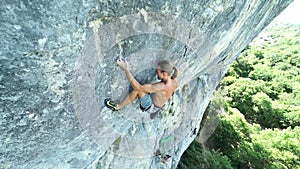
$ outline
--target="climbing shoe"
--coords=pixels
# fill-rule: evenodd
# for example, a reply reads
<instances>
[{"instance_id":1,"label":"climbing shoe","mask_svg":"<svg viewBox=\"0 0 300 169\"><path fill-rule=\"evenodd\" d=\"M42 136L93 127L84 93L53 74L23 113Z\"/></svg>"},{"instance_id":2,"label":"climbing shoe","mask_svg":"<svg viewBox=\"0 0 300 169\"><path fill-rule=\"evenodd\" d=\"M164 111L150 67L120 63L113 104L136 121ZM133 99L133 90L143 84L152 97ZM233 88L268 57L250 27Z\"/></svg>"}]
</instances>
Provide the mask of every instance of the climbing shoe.
<instances>
[{"instance_id":1,"label":"climbing shoe","mask_svg":"<svg viewBox=\"0 0 300 169\"><path fill-rule=\"evenodd\" d=\"M109 99L105 99L104 102L105 106L113 111L118 111L117 106L114 102Z\"/></svg>"}]
</instances>

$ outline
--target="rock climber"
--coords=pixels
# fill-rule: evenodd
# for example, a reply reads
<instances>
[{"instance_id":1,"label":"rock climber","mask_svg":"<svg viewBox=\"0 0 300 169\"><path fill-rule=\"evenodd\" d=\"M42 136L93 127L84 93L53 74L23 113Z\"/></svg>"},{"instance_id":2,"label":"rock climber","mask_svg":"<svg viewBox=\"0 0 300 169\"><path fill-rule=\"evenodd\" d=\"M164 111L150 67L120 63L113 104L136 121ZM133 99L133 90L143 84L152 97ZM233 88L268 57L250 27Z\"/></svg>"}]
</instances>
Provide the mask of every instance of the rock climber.
<instances>
[{"instance_id":1,"label":"rock climber","mask_svg":"<svg viewBox=\"0 0 300 169\"><path fill-rule=\"evenodd\" d=\"M127 62L123 59L117 59L117 63L124 71L126 75L129 82L133 89L120 103L116 103L109 99L105 99L104 102L105 106L114 111L118 111L131 103L138 97L139 102L140 104L140 108L142 111L146 111L153 107L157 109L161 109L164 105L167 102L179 85L178 80L178 71L168 60L159 61L156 68L157 78L161 81L153 84L141 84L135 79L130 70Z\"/></svg>"}]
</instances>

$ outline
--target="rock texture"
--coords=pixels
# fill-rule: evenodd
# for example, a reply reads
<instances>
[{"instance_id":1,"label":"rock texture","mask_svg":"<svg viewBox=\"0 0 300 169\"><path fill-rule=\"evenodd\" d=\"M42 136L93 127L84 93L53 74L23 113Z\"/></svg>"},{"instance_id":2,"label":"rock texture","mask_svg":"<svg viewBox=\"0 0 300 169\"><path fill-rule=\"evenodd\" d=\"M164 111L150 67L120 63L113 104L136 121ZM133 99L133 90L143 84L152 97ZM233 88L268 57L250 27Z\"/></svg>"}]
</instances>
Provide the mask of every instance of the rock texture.
<instances>
[{"instance_id":1,"label":"rock texture","mask_svg":"<svg viewBox=\"0 0 300 169\"><path fill-rule=\"evenodd\" d=\"M0 168L134 168L176 168L181 155L193 140L197 132L205 109L212 93L229 66L252 39L280 13L291 1L287 0L262 1L258 0L236 1L182 1L178 0L158 1L122 1L82 0L66 1L62 0L44 1L29 1L1 0L0 5L0 39L0 94L0 158ZM148 113L139 111L137 101L116 114L103 106L103 99L107 97L120 100L127 94L130 88L124 74L115 63L117 55L129 61L132 72L141 83L155 82L155 71L157 60L170 59L180 71L180 87L156 118L151 119ZM160 159L154 155L157 149L172 156L163 166Z\"/></svg>"}]
</instances>

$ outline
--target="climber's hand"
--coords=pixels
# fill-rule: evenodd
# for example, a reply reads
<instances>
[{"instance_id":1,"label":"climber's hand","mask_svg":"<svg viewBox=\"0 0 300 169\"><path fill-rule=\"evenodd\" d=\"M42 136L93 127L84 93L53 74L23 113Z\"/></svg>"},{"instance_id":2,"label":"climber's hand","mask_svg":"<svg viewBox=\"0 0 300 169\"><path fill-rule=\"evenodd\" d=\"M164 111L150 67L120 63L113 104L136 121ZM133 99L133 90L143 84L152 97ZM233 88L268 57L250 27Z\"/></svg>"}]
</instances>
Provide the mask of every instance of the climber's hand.
<instances>
[{"instance_id":1,"label":"climber's hand","mask_svg":"<svg viewBox=\"0 0 300 169\"><path fill-rule=\"evenodd\" d=\"M128 68L128 64L126 60L124 59L117 59L117 63L123 70L127 70Z\"/></svg>"}]
</instances>

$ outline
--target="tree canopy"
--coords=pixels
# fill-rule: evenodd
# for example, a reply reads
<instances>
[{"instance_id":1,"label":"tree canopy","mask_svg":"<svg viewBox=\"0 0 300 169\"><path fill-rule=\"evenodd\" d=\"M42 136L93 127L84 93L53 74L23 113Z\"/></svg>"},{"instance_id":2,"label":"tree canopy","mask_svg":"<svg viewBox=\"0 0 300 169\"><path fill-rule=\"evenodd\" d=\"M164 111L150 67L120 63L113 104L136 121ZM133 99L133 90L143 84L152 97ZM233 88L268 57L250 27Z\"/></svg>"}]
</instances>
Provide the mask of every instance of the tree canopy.
<instances>
[{"instance_id":1,"label":"tree canopy","mask_svg":"<svg viewBox=\"0 0 300 169\"><path fill-rule=\"evenodd\" d=\"M197 168L300 168L300 161L299 157L300 151L300 47L300 26L290 25L274 25L269 27L247 47L229 69L220 85L220 87L205 113L204 118L218 109L224 109L226 113L218 114L219 123L215 131L204 145L193 143L189 149L185 152L178 168L192 167ZM206 159L209 157L215 161L208 164ZM190 164L186 162L193 158Z\"/></svg>"}]
</instances>

